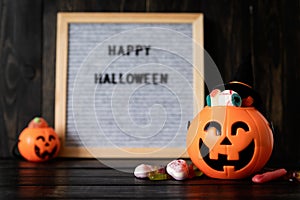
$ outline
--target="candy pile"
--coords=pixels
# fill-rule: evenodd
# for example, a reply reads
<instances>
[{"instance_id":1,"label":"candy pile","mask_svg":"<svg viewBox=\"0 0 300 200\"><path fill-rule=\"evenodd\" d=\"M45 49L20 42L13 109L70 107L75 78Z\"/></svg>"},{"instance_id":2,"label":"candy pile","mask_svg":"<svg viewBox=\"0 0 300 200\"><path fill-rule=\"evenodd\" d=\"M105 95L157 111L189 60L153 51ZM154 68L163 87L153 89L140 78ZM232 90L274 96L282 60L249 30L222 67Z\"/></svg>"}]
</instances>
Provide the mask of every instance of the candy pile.
<instances>
[{"instance_id":1,"label":"candy pile","mask_svg":"<svg viewBox=\"0 0 300 200\"><path fill-rule=\"evenodd\" d=\"M174 160L169 163L166 167L164 166L155 166L144 164L139 165L135 168L134 173L135 177L140 178L148 178L151 180L167 180L169 179L182 180L195 177L197 176L201 176L203 173L191 163L192 164L188 164L185 160L180 159L178 160Z\"/></svg>"}]
</instances>

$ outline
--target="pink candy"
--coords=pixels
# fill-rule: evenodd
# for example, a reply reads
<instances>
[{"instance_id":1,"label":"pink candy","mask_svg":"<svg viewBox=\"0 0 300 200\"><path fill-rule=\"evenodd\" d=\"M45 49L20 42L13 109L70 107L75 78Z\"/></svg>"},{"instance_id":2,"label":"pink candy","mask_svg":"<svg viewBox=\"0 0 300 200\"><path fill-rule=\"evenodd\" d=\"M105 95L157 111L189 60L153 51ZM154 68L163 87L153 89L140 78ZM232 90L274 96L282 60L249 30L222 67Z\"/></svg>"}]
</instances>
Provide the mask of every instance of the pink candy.
<instances>
[{"instance_id":1,"label":"pink candy","mask_svg":"<svg viewBox=\"0 0 300 200\"><path fill-rule=\"evenodd\" d=\"M169 175L173 177L174 179L179 180L183 180L187 178L188 178L189 174L189 168L185 160L179 159L181 160L174 160L167 165L166 169Z\"/></svg>"},{"instance_id":2,"label":"pink candy","mask_svg":"<svg viewBox=\"0 0 300 200\"><path fill-rule=\"evenodd\" d=\"M285 175L288 172L284 169L279 169L274 171L273 171L255 175L252 179L253 182L258 183L262 183L277 179Z\"/></svg>"}]
</instances>

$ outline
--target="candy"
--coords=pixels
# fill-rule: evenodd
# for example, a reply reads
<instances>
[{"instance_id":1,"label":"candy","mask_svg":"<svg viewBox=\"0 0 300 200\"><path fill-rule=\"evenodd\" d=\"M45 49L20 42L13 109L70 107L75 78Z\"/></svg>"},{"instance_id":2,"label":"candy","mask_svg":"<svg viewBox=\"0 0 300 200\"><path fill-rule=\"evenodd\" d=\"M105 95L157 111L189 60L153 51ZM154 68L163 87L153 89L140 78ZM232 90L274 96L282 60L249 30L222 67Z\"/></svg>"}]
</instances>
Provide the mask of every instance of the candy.
<instances>
[{"instance_id":1,"label":"candy","mask_svg":"<svg viewBox=\"0 0 300 200\"><path fill-rule=\"evenodd\" d=\"M214 89L207 97L206 99L208 107L209 106L233 106L240 107L242 103L242 100L239 94L232 90L225 90L221 92L219 89Z\"/></svg>"},{"instance_id":2,"label":"candy","mask_svg":"<svg viewBox=\"0 0 300 200\"><path fill-rule=\"evenodd\" d=\"M189 177L189 168L185 160L180 159L178 160L174 160L169 163L166 168L168 174L174 178L174 179L179 180L183 180Z\"/></svg>"},{"instance_id":3,"label":"candy","mask_svg":"<svg viewBox=\"0 0 300 200\"><path fill-rule=\"evenodd\" d=\"M292 175L293 179L299 181L300 183L300 171L296 171L292 173Z\"/></svg>"},{"instance_id":4,"label":"candy","mask_svg":"<svg viewBox=\"0 0 300 200\"><path fill-rule=\"evenodd\" d=\"M273 171L255 175L252 179L253 182L258 183L262 183L277 179L285 175L288 172L284 169L279 169L274 171Z\"/></svg>"},{"instance_id":5,"label":"candy","mask_svg":"<svg viewBox=\"0 0 300 200\"><path fill-rule=\"evenodd\" d=\"M165 168L162 168L158 169L149 173L148 176L149 179L152 180L166 180L171 178L170 175L167 174L165 170Z\"/></svg>"},{"instance_id":6,"label":"candy","mask_svg":"<svg viewBox=\"0 0 300 200\"><path fill-rule=\"evenodd\" d=\"M157 169L153 166L144 164L140 164L142 165L139 165L135 168L134 173L135 177L140 178L147 178L149 173L152 171L156 170Z\"/></svg>"},{"instance_id":7,"label":"candy","mask_svg":"<svg viewBox=\"0 0 300 200\"><path fill-rule=\"evenodd\" d=\"M154 166L145 164L141 164L136 167L134 171L134 173L135 177L140 178L148 178L151 180L167 180L173 178L177 180L183 180L189 178L197 177L203 175L203 173L192 163L188 165L186 161L184 160L173 160L173 161L169 163L166 167L162 166Z\"/></svg>"},{"instance_id":8,"label":"candy","mask_svg":"<svg viewBox=\"0 0 300 200\"><path fill-rule=\"evenodd\" d=\"M203 171L202 173L193 163L189 165L189 171L188 178L190 179L196 177L202 176L203 175Z\"/></svg>"}]
</instances>

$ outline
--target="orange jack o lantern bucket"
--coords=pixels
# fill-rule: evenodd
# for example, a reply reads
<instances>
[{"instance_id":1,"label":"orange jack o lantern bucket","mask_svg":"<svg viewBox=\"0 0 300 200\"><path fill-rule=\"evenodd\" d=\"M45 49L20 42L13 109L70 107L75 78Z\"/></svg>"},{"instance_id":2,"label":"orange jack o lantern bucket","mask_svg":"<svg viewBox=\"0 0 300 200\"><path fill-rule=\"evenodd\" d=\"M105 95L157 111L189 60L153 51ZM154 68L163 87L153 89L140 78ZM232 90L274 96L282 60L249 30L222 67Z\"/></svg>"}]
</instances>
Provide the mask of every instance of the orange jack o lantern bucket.
<instances>
[{"instance_id":1,"label":"orange jack o lantern bucket","mask_svg":"<svg viewBox=\"0 0 300 200\"><path fill-rule=\"evenodd\" d=\"M206 106L192 121L187 134L187 141L188 153L193 163L208 176L213 178L228 179L237 179L244 178L260 170L267 162L272 152L273 146L273 137L272 132L267 121L261 113L253 107L218 106L214 106L212 107Z\"/></svg>"},{"instance_id":2,"label":"orange jack o lantern bucket","mask_svg":"<svg viewBox=\"0 0 300 200\"><path fill-rule=\"evenodd\" d=\"M24 129L21 133L19 137L18 148L20 153L23 157L29 161L38 162L46 161L51 159L57 156L59 152L60 148L60 141L58 136L52 128L48 126L47 122L42 118L35 117L29 124L28 127Z\"/></svg>"}]
</instances>

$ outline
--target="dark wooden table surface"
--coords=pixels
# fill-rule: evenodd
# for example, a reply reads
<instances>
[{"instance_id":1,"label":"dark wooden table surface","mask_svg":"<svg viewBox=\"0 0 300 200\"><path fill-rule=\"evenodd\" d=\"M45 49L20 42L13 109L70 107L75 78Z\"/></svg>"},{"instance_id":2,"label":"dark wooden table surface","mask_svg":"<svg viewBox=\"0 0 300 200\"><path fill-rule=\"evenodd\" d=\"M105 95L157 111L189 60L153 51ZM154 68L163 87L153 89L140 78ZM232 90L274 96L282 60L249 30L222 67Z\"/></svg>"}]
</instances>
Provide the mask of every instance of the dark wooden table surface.
<instances>
[{"instance_id":1,"label":"dark wooden table surface","mask_svg":"<svg viewBox=\"0 0 300 200\"><path fill-rule=\"evenodd\" d=\"M118 198L131 199L137 198L142 199L273 199L300 199L300 184L286 180L278 180L263 184L253 184L250 179L240 180L218 180L209 178L204 176L183 181L168 180L162 181L153 181L134 178L133 173L127 173L107 167L95 159L58 159L45 163L32 163L20 160L9 160L0 160L0 199L114 199ZM135 169L127 164L126 166L130 172Z\"/></svg>"}]
</instances>

